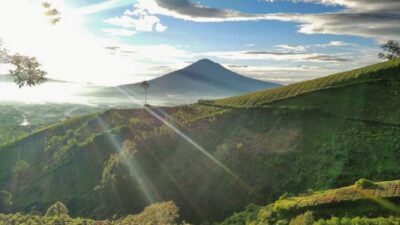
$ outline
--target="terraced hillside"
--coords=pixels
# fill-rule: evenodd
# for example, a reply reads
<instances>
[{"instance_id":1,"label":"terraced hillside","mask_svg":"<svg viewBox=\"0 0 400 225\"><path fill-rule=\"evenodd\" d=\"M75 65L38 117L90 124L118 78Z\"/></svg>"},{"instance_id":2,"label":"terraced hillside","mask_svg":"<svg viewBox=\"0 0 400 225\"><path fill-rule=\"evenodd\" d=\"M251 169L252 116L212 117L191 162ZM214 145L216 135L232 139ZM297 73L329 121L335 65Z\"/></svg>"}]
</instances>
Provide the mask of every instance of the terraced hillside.
<instances>
[{"instance_id":1,"label":"terraced hillside","mask_svg":"<svg viewBox=\"0 0 400 225\"><path fill-rule=\"evenodd\" d=\"M238 213L224 221L219 225L248 224L276 224L279 220L283 224L293 220L298 216L307 212L312 213L314 221L323 220L328 220L332 217L363 217L372 218L396 216L400 216L400 180L377 182L368 187L362 187L355 185L340 188L321 191L290 197L287 195L283 196L278 200L273 203L263 207L252 206L246 211ZM382 224L371 222L365 224Z\"/></svg>"},{"instance_id":2,"label":"terraced hillside","mask_svg":"<svg viewBox=\"0 0 400 225\"><path fill-rule=\"evenodd\" d=\"M182 218L196 224L208 224L214 221L220 221L251 203L259 204L274 201L286 192L299 194L311 189L318 190L334 188L352 184L361 177L377 180L397 180L400 173L400 103L399 99L400 81L399 60L357 70L362 72L345 85L334 85L264 105L228 104L226 100L169 108L152 107L133 110L112 110L102 113L69 119L39 131L30 136L0 148L0 189L10 192L14 197L13 211L43 211L57 201L62 201L69 207L72 216L107 218L140 212L150 203L173 200L181 210ZM381 79L365 79L373 74L381 74ZM341 75L335 75L327 78L333 80L340 80ZM246 97L253 102L262 101ZM276 89L266 93L275 93Z\"/></svg>"}]
</instances>

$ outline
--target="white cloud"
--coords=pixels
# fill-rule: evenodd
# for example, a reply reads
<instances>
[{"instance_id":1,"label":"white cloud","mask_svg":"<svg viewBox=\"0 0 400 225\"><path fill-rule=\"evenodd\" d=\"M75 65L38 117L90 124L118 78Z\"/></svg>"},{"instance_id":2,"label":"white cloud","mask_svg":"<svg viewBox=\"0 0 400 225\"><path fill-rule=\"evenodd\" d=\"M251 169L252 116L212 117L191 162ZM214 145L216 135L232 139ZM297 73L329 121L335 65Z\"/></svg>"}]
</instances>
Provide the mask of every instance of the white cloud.
<instances>
[{"instance_id":1,"label":"white cloud","mask_svg":"<svg viewBox=\"0 0 400 225\"><path fill-rule=\"evenodd\" d=\"M168 27L161 24L162 23L157 23L155 27L155 30L159 32L164 32L167 28Z\"/></svg>"},{"instance_id":2,"label":"white cloud","mask_svg":"<svg viewBox=\"0 0 400 225\"><path fill-rule=\"evenodd\" d=\"M61 11L63 18L57 25L53 26L44 15L43 9L39 1L23 0L0 0L0 37L10 51L37 57L39 62L43 64L43 69L47 71L49 77L64 80L82 82L89 82L97 84L110 85L141 81L144 77L151 78L161 74L150 69L156 65L168 65L172 67L182 65L178 64L191 58L190 54L168 45L152 45L148 46L122 45L117 40L98 37L89 32L84 26L84 18L79 11L70 8L61 1L52 1L53 6ZM120 46L122 50L130 50L136 52L135 54L113 54L104 46ZM108 31L123 34L130 34L125 31Z\"/></svg>"},{"instance_id":3,"label":"white cloud","mask_svg":"<svg viewBox=\"0 0 400 225\"><path fill-rule=\"evenodd\" d=\"M87 6L80 8L77 10L76 11L77 14L86 15L97 13L115 8L124 6L132 4L131 3L131 1L127 0L107 0L100 3Z\"/></svg>"},{"instance_id":4,"label":"white cloud","mask_svg":"<svg viewBox=\"0 0 400 225\"><path fill-rule=\"evenodd\" d=\"M351 35L372 38L379 40L395 39L399 39L400 21L400 5L397 0L293 0L293 2L302 2L315 3L329 5L342 5L345 9L337 12L308 14L292 13L256 14L252 14L226 9L220 9L207 7L187 0L138 0L141 9L153 15L162 15L195 22L212 22L245 21L276 20L286 22L292 22L299 23L299 32L310 34L320 33L325 34Z\"/></svg>"},{"instance_id":5,"label":"white cloud","mask_svg":"<svg viewBox=\"0 0 400 225\"><path fill-rule=\"evenodd\" d=\"M109 34L111 36L131 36L135 34L136 32L131 30L125 29L103 29L100 31L102 31Z\"/></svg>"},{"instance_id":6,"label":"white cloud","mask_svg":"<svg viewBox=\"0 0 400 225\"><path fill-rule=\"evenodd\" d=\"M134 5L132 11L126 10L122 16L114 17L103 20L105 22L125 29L129 29L135 33L140 32L150 32L154 31L159 32L164 32L168 27L161 24L160 19L156 16L150 14L141 1L140 1ZM122 33L123 35L126 31Z\"/></svg>"},{"instance_id":7,"label":"white cloud","mask_svg":"<svg viewBox=\"0 0 400 225\"><path fill-rule=\"evenodd\" d=\"M327 44L329 46L344 46L351 45L351 44L340 41L332 41Z\"/></svg>"},{"instance_id":8,"label":"white cloud","mask_svg":"<svg viewBox=\"0 0 400 225\"><path fill-rule=\"evenodd\" d=\"M281 50L286 51L303 52L305 52L307 48L305 46L299 45L294 45L288 44L290 45L278 45L274 46Z\"/></svg>"},{"instance_id":9,"label":"white cloud","mask_svg":"<svg viewBox=\"0 0 400 225\"><path fill-rule=\"evenodd\" d=\"M224 63L228 68L238 73L246 75L253 78L285 84L287 84L312 79L331 74L347 71L351 69L363 67L379 61L377 58L378 50L369 48L363 48L349 54L345 54L349 58L355 58L358 60L346 61L340 61L320 62L312 60L299 60L289 57L289 60L279 60L275 61L269 56L265 58L258 58L258 60L251 59L245 60L248 64L244 64L242 63L237 66L233 63L243 56L224 58L224 56L218 59L227 60L231 63ZM218 55L229 55L227 54L219 53Z\"/></svg>"},{"instance_id":10,"label":"white cloud","mask_svg":"<svg viewBox=\"0 0 400 225\"><path fill-rule=\"evenodd\" d=\"M254 51L251 50L247 51L227 51L215 52L201 53L205 56L209 57L213 57L221 59L236 60L254 60L265 61L269 60L276 61L282 61L305 62L346 62L351 61L351 59L341 54L323 54L317 53L299 52L291 51L293 52L285 51Z\"/></svg>"}]
</instances>

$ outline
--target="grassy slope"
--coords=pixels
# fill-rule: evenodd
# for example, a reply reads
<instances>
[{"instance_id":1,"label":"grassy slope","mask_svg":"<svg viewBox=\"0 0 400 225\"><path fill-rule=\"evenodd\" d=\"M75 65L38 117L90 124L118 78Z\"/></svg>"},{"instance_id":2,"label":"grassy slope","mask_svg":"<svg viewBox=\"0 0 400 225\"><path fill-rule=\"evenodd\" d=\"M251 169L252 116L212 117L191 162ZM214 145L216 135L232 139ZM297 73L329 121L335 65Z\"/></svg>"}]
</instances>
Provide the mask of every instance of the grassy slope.
<instances>
[{"instance_id":1,"label":"grassy slope","mask_svg":"<svg viewBox=\"0 0 400 225\"><path fill-rule=\"evenodd\" d=\"M361 177L379 180L396 179L400 173L398 163L400 159L399 94L399 60L362 69L363 73L353 72L349 79L344 79L342 75L328 77L328 80L346 80L348 85L334 85L328 89L326 81L322 90L309 92L264 105L260 99L246 98L247 106L250 100L258 107L227 107L243 103L236 100L234 105L229 99L217 101L217 106L195 105L171 108L153 109L155 114L171 123L233 172L241 181L232 176L203 154L197 148L145 110L111 110L101 114L78 118L43 130L18 142L0 148L0 190L8 190L15 195L15 210L29 211L33 208L44 209L59 199L67 204L73 215L90 216L106 216L138 212L152 201L174 200L181 209L183 218L192 221L210 221L221 220L251 202L258 203L270 202L285 192L301 193L310 189L326 189L350 184ZM31 165L30 171L18 176L13 173L14 165L22 159ZM137 146L129 152L134 156L127 158L120 152L125 139L132 140ZM370 79L380 73L380 81ZM277 89L262 94L276 93ZM121 159L112 158L113 153ZM148 194L140 189L144 186Z\"/></svg>"},{"instance_id":2,"label":"grassy slope","mask_svg":"<svg viewBox=\"0 0 400 225\"><path fill-rule=\"evenodd\" d=\"M398 76L400 67L400 59L390 61L347 72L332 75L308 81L301 82L286 86L275 88L271 90L261 91L239 96L214 101L215 103L223 105L240 106L256 106L265 105L270 103L304 94L310 92L317 92L329 88L346 86L373 81L399 79L395 77Z\"/></svg>"},{"instance_id":3,"label":"grassy slope","mask_svg":"<svg viewBox=\"0 0 400 225\"><path fill-rule=\"evenodd\" d=\"M316 220L321 219L328 219L332 217L351 217L364 216L372 218L381 217L396 216L400 216L400 208L398 205L400 197L400 180L377 182L376 187L366 188L361 188L354 185L340 188L314 192L292 197L283 197L271 204L261 207L251 206L245 211L240 212L220 223L220 225L273 224L280 220L289 222L290 220L307 211L312 211Z\"/></svg>"}]
</instances>

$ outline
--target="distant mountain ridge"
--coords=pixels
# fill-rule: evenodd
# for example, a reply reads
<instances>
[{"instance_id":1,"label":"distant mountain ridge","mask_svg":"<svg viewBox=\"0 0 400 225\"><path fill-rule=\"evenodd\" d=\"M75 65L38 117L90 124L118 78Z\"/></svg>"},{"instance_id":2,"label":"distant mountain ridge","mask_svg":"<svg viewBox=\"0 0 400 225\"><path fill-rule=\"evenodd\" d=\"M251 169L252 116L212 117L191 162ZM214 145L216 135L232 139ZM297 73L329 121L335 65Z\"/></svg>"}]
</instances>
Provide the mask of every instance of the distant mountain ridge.
<instances>
[{"instance_id":1,"label":"distant mountain ridge","mask_svg":"<svg viewBox=\"0 0 400 225\"><path fill-rule=\"evenodd\" d=\"M150 102L161 99L176 104L195 102L199 99L206 98L211 98L213 99L238 95L242 94L282 86L276 83L267 82L250 78L231 71L219 64L207 59L202 59L182 69L172 72L160 77L148 81L150 88L148 92ZM144 93L143 88L139 85L142 83L134 83L111 88L108 88L99 94L105 97L121 95L121 92L141 99Z\"/></svg>"},{"instance_id":2,"label":"distant mountain ridge","mask_svg":"<svg viewBox=\"0 0 400 225\"><path fill-rule=\"evenodd\" d=\"M225 96L241 94L248 92L280 86L280 85L253 79L240 75L225 68L219 64L207 59L202 59L180 70L175 71L158 78L149 81L150 87L154 87L154 90L150 90L150 93L153 92L158 95L190 94L197 95L202 95L206 96L210 95ZM141 88L139 83L135 84L132 84L120 86L121 88L128 89L132 89Z\"/></svg>"}]
</instances>

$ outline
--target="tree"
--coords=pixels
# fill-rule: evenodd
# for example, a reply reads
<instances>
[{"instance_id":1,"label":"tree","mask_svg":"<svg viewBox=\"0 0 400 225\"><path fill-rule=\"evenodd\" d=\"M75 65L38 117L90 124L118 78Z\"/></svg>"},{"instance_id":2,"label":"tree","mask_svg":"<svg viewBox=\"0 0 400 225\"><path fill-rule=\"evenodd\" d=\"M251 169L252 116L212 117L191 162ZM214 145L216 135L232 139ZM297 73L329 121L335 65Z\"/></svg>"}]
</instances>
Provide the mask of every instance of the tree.
<instances>
[{"instance_id":1,"label":"tree","mask_svg":"<svg viewBox=\"0 0 400 225\"><path fill-rule=\"evenodd\" d=\"M121 220L121 224L140 225L144 224L159 225L176 225L179 217L179 210L177 206L176 206L174 202L170 201L170 202L155 203L147 207L139 214L127 217Z\"/></svg>"},{"instance_id":2,"label":"tree","mask_svg":"<svg viewBox=\"0 0 400 225\"><path fill-rule=\"evenodd\" d=\"M27 162L23 160L19 160L21 161L18 161L15 165L13 169L13 173L18 176L24 174L29 170L30 166L31 165Z\"/></svg>"},{"instance_id":3,"label":"tree","mask_svg":"<svg viewBox=\"0 0 400 225\"><path fill-rule=\"evenodd\" d=\"M290 221L290 225L310 225L314 224L315 220L312 212L311 211L307 211L303 214L299 215L295 218Z\"/></svg>"},{"instance_id":4,"label":"tree","mask_svg":"<svg viewBox=\"0 0 400 225\"><path fill-rule=\"evenodd\" d=\"M60 14L61 14L56 8L52 8L52 6L51 4L47 2L43 2L42 5L42 6L46 11L45 15L49 17L50 19L51 24L55 25L56 24L61 20Z\"/></svg>"},{"instance_id":5,"label":"tree","mask_svg":"<svg viewBox=\"0 0 400 225\"><path fill-rule=\"evenodd\" d=\"M12 194L6 191L0 191L0 212L8 212L12 204L12 200L13 198Z\"/></svg>"},{"instance_id":6,"label":"tree","mask_svg":"<svg viewBox=\"0 0 400 225\"><path fill-rule=\"evenodd\" d=\"M141 86L145 91L145 105L147 105L147 89L151 88L150 87L149 83L147 81L143 81L141 84Z\"/></svg>"},{"instance_id":7,"label":"tree","mask_svg":"<svg viewBox=\"0 0 400 225\"><path fill-rule=\"evenodd\" d=\"M393 40L391 40L384 44L380 47L382 48L384 52L380 53L379 54L379 58L390 60L400 57L400 44L397 42Z\"/></svg>"},{"instance_id":8,"label":"tree","mask_svg":"<svg viewBox=\"0 0 400 225\"><path fill-rule=\"evenodd\" d=\"M46 72L41 69L41 65L35 57L24 56L17 54L10 54L7 49L3 48L1 40L0 42L0 64L8 64L14 66L14 69L11 69L10 72L11 76L13 77L15 82L20 88L24 86L33 86L41 84L47 81L45 77Z\"/></svg>"},{"instance_id":9,"label":"tree","mask_svg":"<svg viewBox=\"0 0 400 225\"><path fill-rule=\"evenodd\" d=\"M56 203L49 207L46 213L46 217L61 216L68 216L69 212L68 208L61 202L56 202Z\"/></svg>"}]
</instances>

